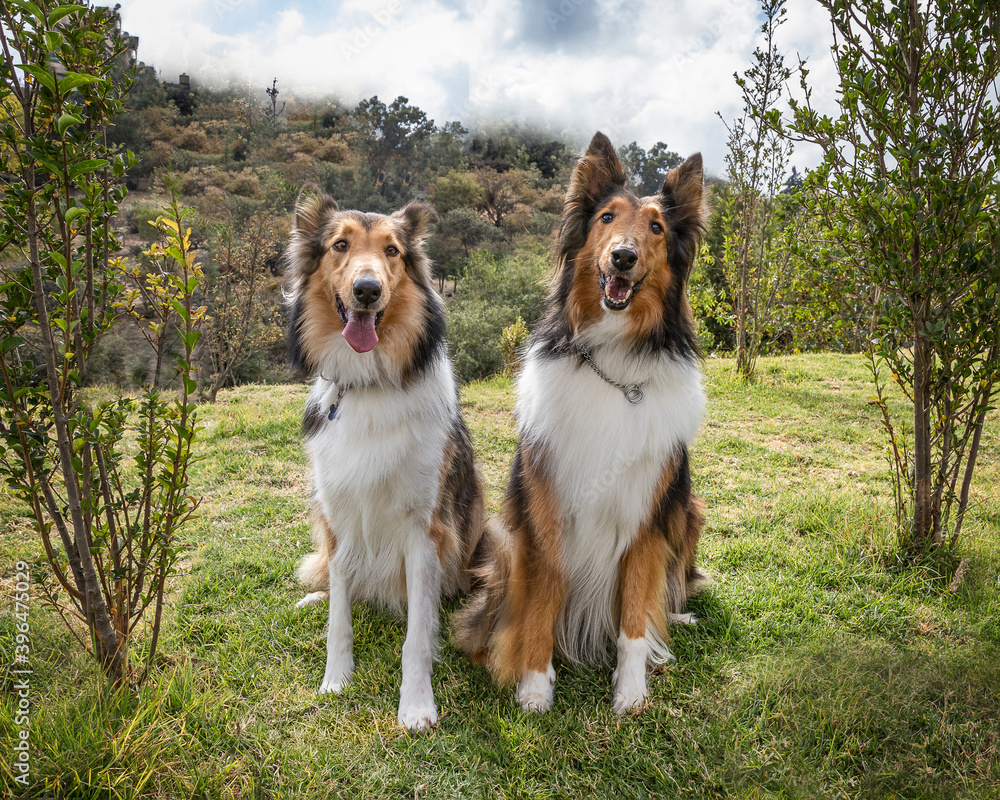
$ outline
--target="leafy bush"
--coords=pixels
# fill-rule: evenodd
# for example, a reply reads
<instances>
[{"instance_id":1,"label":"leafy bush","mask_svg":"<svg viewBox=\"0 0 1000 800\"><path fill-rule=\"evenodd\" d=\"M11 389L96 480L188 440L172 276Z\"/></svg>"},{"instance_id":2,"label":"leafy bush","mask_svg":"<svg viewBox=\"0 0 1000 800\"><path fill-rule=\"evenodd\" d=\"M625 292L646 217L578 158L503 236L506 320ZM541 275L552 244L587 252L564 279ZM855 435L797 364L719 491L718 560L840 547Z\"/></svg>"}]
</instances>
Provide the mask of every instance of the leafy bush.
<instances>
[{"instance_id":1,"label":"leafy bush","mask_svg":"<svg viewBox=\"0 0 1000 800\"><path fill-rule=\"evenodd\" d=\"M200 125L194 123L188 127L181 130L176 136L173 141L174 146L181 149L199 153L207 153L210 149L210 142L206 132Z\"/></svg>"},{"instance_id":2,"label":"leafy bush","mask_svg":"<svg viewBox=\"0 0 1000 800\"><path fill-rule=\"evenodd\" d=\"M350 158L350 151L346 142L340 137L336 135L325 141L316 151L315 155L317 159L328 163L342 165L348 163Z\"/></svg>"},{"instance_id":3,"label":"leafy bush","mask_svg":"<svg viewBox=\"0 0 1000 800\"><path fill-rule=\"evenodd\" d=\"M155 221L162 213L160 209L142 205L136 206L132 214L132 223L131 228L144 242L153 242L159 240L159 232L155 225Z\"/></svg>"},{"instance_id":4,"label":"leafy bush","mask_svg":"<svg viewBox=\"0 0 1000 800\"><path fill-rule=\"evenodd\" d=\"M450 351L460 379L466 381L491 375L503 369L506 361L499 346L504 329L521 319L523 324L531 325L540 317L547 292L544 282L547 260L543 250L538 248L500 256L484 251L474 252L468 261L466 276L449 307L449 333Z\"/></svg>"},{"instance_id":5,"label":"leafy bush","mask_svg":"<svg viewBox=\"0 0 1000 800\"><path fill-rule=\"evenodd\" d=\"M509 375L515 374L520 366L521 351L529 336L529 330L527 325L519 315L517 321L502 330L499 347L504 360L504 372Z\"/></svg>"},{"instance_id":6,"label":"leafy bush","mask_svg":"<svg viewBox=\"0 0 1000 800\"><path fill-rule=\"evenodd\" d=\"M263 194L259 177L249 170L245 170L232 178L226 188L229 193L236 195L253 199L261 199Z\"/></svg>"}]
</instances>

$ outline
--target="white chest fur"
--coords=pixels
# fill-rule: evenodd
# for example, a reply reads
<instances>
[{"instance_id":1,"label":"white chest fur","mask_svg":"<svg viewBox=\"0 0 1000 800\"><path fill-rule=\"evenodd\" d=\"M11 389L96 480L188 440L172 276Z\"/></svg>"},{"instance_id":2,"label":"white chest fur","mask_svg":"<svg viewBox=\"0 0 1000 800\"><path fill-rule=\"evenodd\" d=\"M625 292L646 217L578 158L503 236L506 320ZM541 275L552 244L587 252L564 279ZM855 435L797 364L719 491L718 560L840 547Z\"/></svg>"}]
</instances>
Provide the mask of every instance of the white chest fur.
<instances>
[{"instance_id":1,"label":"white chest fur","mask_svg":"<svg viewBox=\"0 0 1000 800\"><path fill-rule=\"evenodd\" d=\"M619 561L650 514L662 469L681 447L691 444L699 427L706 403L700 372L695 364L665 356L639 359L613 344L591 352L595 361L607 375L622 384L641 383L644 398L640 404L630 405L621 390L605 382L589 365L574 355L557 358L543 358L536 348L529 352L518 386L517 411L520 435L526 442L543 446L548 474L559 502L563 532L563 565L568 583L567 601L556 637L561 650L570 658L594 657L617 637L615 603Z\"/></svg>"},{"instance_id":2,"label":"white chest fur","mask_svg":"<svg viewBox=\"0 0 1000 800\"><path fill-rule=\"evenodd\" d=\"M355 599L374 600L396 607L404 601L403 559L410 536L426 534L438 496L445 448L454 418L458 414L454 377L442 357L417 381L405 389L379 386L346 390L339 402L336 419L326 420L306 444L311 459L316 496L337 540L334 558L341 565ZM334 383L318 378L308 402L327 412L339 393Z\"/></svg>"}]
</instances>

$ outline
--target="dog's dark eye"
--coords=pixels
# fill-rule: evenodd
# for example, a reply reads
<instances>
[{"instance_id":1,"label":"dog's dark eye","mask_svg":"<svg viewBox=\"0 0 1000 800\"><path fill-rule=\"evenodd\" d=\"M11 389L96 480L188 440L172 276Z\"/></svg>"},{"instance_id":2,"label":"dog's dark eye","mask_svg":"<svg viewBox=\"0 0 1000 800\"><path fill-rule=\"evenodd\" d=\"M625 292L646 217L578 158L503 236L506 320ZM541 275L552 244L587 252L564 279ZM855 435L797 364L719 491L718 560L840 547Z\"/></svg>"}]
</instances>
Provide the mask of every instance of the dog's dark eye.
<instances>
[{"instance_id":1,"label":"dog's dark eye","mask_svg":"<svg viewBox=\"0 0 1000 800\"><path fill-rule=\"evenodd\" d=\"M652 233L657 234L661 234L663 231L663 227L659 222L653 221L650 226Z\"/></svg>"},{"instance_id":2,"label":"dog's dark eye","mask_svg":"<svg viewBox=\"0 0 1000 800\"><path fill-rule=\"evenodd\" d=\"M610 212L605 212L600 218L602 222L606 223L610 223L614 219L614 215Z\"/></svg>"},{"instance_id":3,"label":"dog's dark eye","mask_svg":"<svg viewBox=\"0 0 1000 800\"><path fill-rule=\"evenodd\" d=\"M341 252L346 251L348 247L348 242L344 239L340 239L335 241L333 245L334 249Z\"/></svg>"},{"instance_id":4,"label":"dog's dark eye","mask_svg":"<svg viewBox=\"0 0 1000 800\"><path fill-rule=\"evenodd\" d=\"M393 245L386 246L385 252L387 256L392 257L399 255L399 249Z\"/></svg>"}]
</instances>

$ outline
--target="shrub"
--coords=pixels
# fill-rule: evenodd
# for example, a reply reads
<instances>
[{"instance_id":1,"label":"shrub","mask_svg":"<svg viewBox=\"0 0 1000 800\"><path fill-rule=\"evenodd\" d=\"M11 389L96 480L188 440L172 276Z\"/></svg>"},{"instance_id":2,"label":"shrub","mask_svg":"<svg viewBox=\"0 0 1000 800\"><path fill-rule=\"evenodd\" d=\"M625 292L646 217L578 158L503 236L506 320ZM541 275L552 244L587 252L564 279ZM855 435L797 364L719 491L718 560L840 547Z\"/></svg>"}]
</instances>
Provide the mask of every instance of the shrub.
<instances>
[{"instance_id":1,"label":"shrub","mask_svg":"<svg viewBox=\"0 0 1000 800\"><path fill-rule=\"evenodd\" d=\"M198 124L193 124L181 130L174 138L173 143L175 147L197 153L207 153L211 147L207 133Z\"/></svg>"},{"instance_id":2,"label":"shrub","mask_svg":"<svg viewBox=\"0 0 1000 800\"><path fill-rule=\"evenodd\" d=\"M155 226L155 220L161 215L161 209L140 205L135 207L132 215L134 228L133 229L144 242L154 242L159 240L160 236L158 229Z\"/></svg>"},{"instance_id":3,"label":"shrub","mask_svg":"<svg viewBox=\"0 0 1000 800\"><path fill-rule=\"evenodd\" d=\"M248 170L244 171L233 177L226 188L229 193L243 197L254 199L261 199L263 195L259 178L254 174Z\"/></svg>"},{"instance_id":4,"label":"shrub","mask_svg":"<svg viewBox=\"0 0 1000 800\"><path fill-rule=\"evenodd\" d=\"M499 347L504 361L504 373L508 375L516 374L520 366L521 351L528 338L529 333L528 326L519 315L517 321L502 330Z\"/></svg>"},{"instance_id":5,"label":"shrub","mask_svg":"<svg viewBox=\"0 0 1000 800\"><path fill-rule=\"evenodd\" d=\"M466 381L488 376L503 369L506 362L499 345L504 329L517 323L520 317L522 325L531 326L543 311L546 294L544 281L547 263L543 249L534 249L501 256L481 251L474 252L468 261L465 280L449 306L449 335L450 351L460 379Z\"/></svg>"},{"instance_id":6,"label":"shrub","mask_svg":"<svg viewBox=\"0 0 1000 800\"><path fill-rule=\"evenodd\" d=\"M350 151L346 143L341 137L334 135L321 144L314 154L317 159L333 164L343 165L348 163L350 159Z\"/></svg>"}]
</instances>

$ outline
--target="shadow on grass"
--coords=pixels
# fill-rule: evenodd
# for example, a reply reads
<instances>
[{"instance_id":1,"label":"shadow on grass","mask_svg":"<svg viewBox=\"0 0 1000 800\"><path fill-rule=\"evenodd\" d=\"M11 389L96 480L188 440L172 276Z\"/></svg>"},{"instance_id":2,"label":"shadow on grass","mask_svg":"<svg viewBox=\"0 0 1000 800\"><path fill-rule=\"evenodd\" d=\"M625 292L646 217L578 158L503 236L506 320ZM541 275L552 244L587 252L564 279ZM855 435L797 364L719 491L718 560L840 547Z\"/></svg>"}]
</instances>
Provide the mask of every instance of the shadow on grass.
<instances>
[{"instance_id":1,"label":"shadow on grass","mask_svg":"<svg viewBox=\"0 0 1000 800\"><path fill-rule=\"evenodd\" d=\"M1000 654L993 648L972 647L960 652L921 647L896 648L847 639L823 645L815 644L764 662L732 692L730 719L718 719L719 725L740 735L740 754L727 759L726 771L730 780L751 783L782 797L821 789L824 796L960 798L965 797L995 797L1000 789ZM780 764L772 757L782 752Z\"/></svg>"}]
</instances>

